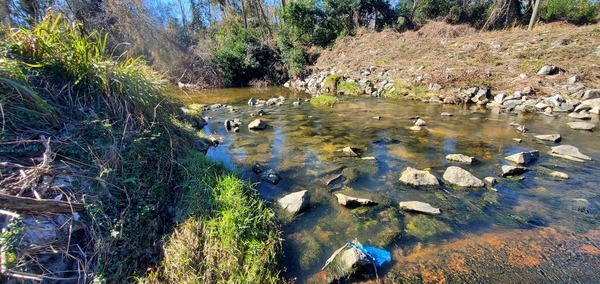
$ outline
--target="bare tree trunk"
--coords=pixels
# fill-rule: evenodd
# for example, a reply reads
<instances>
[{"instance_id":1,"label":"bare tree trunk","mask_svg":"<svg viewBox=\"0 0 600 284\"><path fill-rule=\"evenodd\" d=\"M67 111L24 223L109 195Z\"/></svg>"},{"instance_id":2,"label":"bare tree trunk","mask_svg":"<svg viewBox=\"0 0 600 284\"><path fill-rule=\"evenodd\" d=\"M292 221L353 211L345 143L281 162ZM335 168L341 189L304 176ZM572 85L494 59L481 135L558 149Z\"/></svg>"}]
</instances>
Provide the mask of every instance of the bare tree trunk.
<instances>
[{"instance_id":1,"label":"bare tree trunk","mask_svg":"<svg viewBox=\"0 0 600 284\"><path fill-rule=\"evenodd\" d=\"M533 9L532 16L531 16L528 28L529 31L533 30L535 23L537 20L537 18L539 11L540 4L541 0L536 0Z\"/></svg>"},{"instance_id":2,"label":"bare tree trunk","mask_svg":"<svg viewBox=\"0 0 600 284\"><path fill-rule=\"evenodd\" d=\"M416 11L418 7L419 1L420 0L414 0L413 5L413 7L411 13L411 19L413 19Z\"/></svg>"},{"instance_id":3,"label":"bare tree trunk","mask_svg":"<svg viewBox=\"0 0 600 284\"><path fill-rule=\"evenodd\" d=\"M244 21L244 28L248 28L247 22L247 18L245 5L244 0L240 0L241 4L242 13Z\"/></svg>"}]
</instances>

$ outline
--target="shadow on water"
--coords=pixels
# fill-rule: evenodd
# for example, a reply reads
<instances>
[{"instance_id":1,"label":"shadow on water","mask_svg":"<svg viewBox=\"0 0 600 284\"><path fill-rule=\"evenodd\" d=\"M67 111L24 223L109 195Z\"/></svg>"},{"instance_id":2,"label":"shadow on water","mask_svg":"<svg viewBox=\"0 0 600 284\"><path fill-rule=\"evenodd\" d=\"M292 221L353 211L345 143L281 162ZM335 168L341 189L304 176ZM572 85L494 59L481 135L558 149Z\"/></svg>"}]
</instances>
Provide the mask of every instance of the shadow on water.
<instances>
[{"instance_id":1,"label":"shadow on water","mask_svg":"<svg viewBox=\"0 0 600 284\"><path fill-rule=\"evenodd\" d=\"M467 106L434 105L415 102L357 97L347 97L333 108L316 108L307 103L293 106L292 101L306 96L280 88L254 90L250 89L212 90L207 93L185 95L185 102L233 104L237 111L232 112L224 108L206 111L205 115L212 117L204 130L207 135L216 134L223 137L223 143L207 152L210 157L240 171L252 182L260 182L257 186L260 196L270 202L283 223L286 277L298 279L299 283L319 283L320 269L332 252L352 239L392 251L394 262L382 268L379 274L394 282L449 282L466 283L511 280L561 282L561 273L578 281L596 279L587 272L575 269L577 262L563 265L558 271L551 271L552 263L571 258L587 262L581 266L600 264L600 238L589 240L599 235L600 200L596 177L600 171L600 142L598 133L571 130L565 123L572 120L564 116L550 117L534 114L513 114ZM455 188L444 183L442 176L449 165L461 166L479 178L492 177L497 179L496 190ZM530 171L521 176L506 178L501 176L501 166L510 164L504 157L522 151L539 150L540 158L528 166ZM275 200L289 193L305 189L311 193L311 204L308 210L293 218L276 206ZM408 166L420 169L429 169L442 183L438 188L418 188L398 183L399 174ZM249 131L246 125L257 117L250 116L259 109L245 104L250 97L265 99L279 96L288 98L282 106L264 106L265 115L260 118L270 126L262 131ZM580 164L547 155L552 145L572 144L593 160ZM441 209L443 214L432 216L398 210L398 201L421 200ZM375 206L351 208L341 207L333 193L339 191L347 195L371 199L379 203ZM563 140L558 144L537 141L530 133L520 134L510 122L525 124L533 134L561 133ZM280 174L283 179L276 185L264 182L250 170L257 163ZM453 152L475 157L478 161L472 165L449 163L444 157ZM239 133L228 133L223 126L225 119L239 118L243 124ZM416 115L428 122L424 130L416 132L409 129ZM358 149L361 157L347 157L337 150L349 146ZM549 176L550 171L560 171L568 174L570 179L562 180ZM341 173L341 178L327 186L327 181ZM540 268L537 277L529 275L536 265ZM451 112L453 117L441 117L441 112ZM471 242L481 242L475 248ZM529 253L532 259L518 251Z\"/></svg>"}]
</instances>

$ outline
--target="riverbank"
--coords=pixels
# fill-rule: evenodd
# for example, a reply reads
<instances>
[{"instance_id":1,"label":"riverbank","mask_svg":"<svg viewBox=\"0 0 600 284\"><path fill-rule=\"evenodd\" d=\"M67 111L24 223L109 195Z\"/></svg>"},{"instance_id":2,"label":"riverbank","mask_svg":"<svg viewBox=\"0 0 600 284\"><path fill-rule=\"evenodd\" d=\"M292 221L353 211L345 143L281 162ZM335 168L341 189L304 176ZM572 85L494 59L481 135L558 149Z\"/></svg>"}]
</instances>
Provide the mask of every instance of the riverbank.
<instances>
[{"instance_id":1,"label":"riverbank","mask_svg":"<svg viewBox=\"0 0 600 284\"><path fill-rule=\"evenodd\" d=\"M397 33L389 30L378 33L364 33L338 40L332 48L324 51L312 68L312 74L287 82L287 86L316 95L322 93L339 93L358 95L411 98L457 104L467 102L480 90L486 90L486 97L479 96L477 103L484 105L492 101L490 97L501 94L506 98L517 93L533 98L559 95L577 100L592 98L584 92L600 88L600 69L597 62L600 58L600 25L576 26L558 23L537 26L533 32L521 29L487 32L478 32L466 26L453 26L438 22L433 22L414 32Z\"/></svg>"},{"instance_id":2,"label":"riverbank","mask_svg":"<svg viewBox=\"0 0 600 284\"><path fill-rule=\"evenodd\" d=\"M57 15L47 18L32 30L3 30L0 57L0 105L2 127L0 136L1 212L4 219L0 241L2 256L0 281L8 283L27 281L59 281L63 283L107 282L118 283L137 281L151 283L170 281L176 282L217 281L272 283L282 281L277 261L280 251L279 231L271 211L262 204L254 189L239 177L206 158L203 154L211 144L199 130L205 122L194 110L184 112L181 104L165 94L169 92L160 76L138 59L127 59L117 62L105 56L106 38L98 33L83 34L78 26Z\"/></svg>"}]
</instances>

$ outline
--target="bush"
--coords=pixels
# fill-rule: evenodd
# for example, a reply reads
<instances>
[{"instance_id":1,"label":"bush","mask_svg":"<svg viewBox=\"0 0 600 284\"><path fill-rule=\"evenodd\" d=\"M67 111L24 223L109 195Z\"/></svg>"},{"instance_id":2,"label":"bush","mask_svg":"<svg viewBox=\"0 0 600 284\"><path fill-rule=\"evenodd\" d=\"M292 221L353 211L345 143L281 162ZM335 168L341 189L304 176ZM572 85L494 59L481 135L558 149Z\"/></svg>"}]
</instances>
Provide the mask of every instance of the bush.
<instances>
[{"instance_id":1,"label":"bush","mask_svg":"<svg viewBox=\"0 0 600 284\"><path fill-rule=\"evenodd\" d=\"M598 12L600 4L596 0L595 4L588 0L549 0L546 4L541 7L540 14L541 19L548 22L561 20L576 24L580 24L595 23L597 20Z\"/></svg>"}]
</instances>

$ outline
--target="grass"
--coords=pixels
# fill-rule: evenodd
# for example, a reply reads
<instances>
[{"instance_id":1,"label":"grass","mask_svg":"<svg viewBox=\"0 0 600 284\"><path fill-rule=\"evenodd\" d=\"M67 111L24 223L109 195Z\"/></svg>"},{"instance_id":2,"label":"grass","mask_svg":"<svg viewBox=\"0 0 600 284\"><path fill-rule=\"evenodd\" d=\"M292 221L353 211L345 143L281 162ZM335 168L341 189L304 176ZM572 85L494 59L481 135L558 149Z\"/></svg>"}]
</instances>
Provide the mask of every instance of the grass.
<instances>
[{"instance_id":1,"label":"grass","mask_svg":"<svg viewBox=\"0 0 600 284\"><path fill-rule=\"evenodd\" d=\"M395 98L402 98L408 95L410 91L410 89L408 86L401 82L396 82L395 84L394 82L392 87L386 91L385 95L386 97Z\"/></svg>"},{"instance_id":2,"label":"grass","mask_svg":"<svg viewBox=\"0 0 600 284\"><path fill-rule=\"evenodd\" d=\"M281 246L273 212L260 202L254 190L237 176L228 172L219 165L215 164L196 152L189 152L187 158L181 162L187 168L200 170L189 172L183 184L183 193L178 200L179 216L191 216L178 225L174 232L164 246L165 257L157 270L138 282L145 283L281 283L277 267L277 259Z\"/></svg>"},{"instance_id":3,"label":"grass","mask_svg":"<svg viewBox=\"0 0 600 284\"><path fill-rule=\"evenodd\" d=\"M86 209L81 218L87 224L86 259L94 270L84 272L96 282L116 283L136 279L142 282L197 282L199 278L211 282L241 282L268 283L281 282L277 265L279 250L279 234L271 210L265 207L252 188L233 174L210 162L199 153L207 146L188 126L180 104L165 96L166 87L161 77L136 58L126 58L116 63L106 53L106 37L96 32L84 31L82 25L74 24L58 15L48 17L34 29L3 30L0 34L0 88L1 124L0 153L8 153L11 159L28 163L40 154L40 149L8 146L25 139L36 139L41 133L51 138L56 164L68 164L77 174L72 176L81 186L73 197L81 201L85 195ZM16 248L15 262L28 263ZM178 224L171 218L175 207ZM18 269L28 270L26 264Z\"/></svg>"},{"instance_id":4,"label":"grass","mask_svg":"<svg viewBox=\"0 0 600 284\"><path fill-rule=\"evenodd\" d=\"M338 98L334 96L321 94L320 96L314 97L310 100L311 105L321 107L327 107L325 106L333 107L336 103L340 103Z\"/></svg>"},{"instance_id":5,"label":"grass","mask_svg":"<svg viewBox=\"0 0 600 284\"><path fill-rule=\"evenodd\" d=\"M354 95L356 96L361 95L364 93L358 83L354 82L353 82L344 81L339 83L337 90L338 93L341 93L347 95Z\"/></svg>"},{"instance_id":6,"label":"grass","mask_svg":"<svg viewBox=\"0 0 600 284\"><path fill-rule=\"evenodd\" d=\"M326 92L326 93L333 94L337 93L337 89L339 84L341 80L342 79L340 75L331 75L324 80L322 89Z\"/></svg>"}]
</instances>

